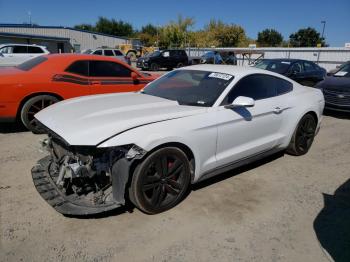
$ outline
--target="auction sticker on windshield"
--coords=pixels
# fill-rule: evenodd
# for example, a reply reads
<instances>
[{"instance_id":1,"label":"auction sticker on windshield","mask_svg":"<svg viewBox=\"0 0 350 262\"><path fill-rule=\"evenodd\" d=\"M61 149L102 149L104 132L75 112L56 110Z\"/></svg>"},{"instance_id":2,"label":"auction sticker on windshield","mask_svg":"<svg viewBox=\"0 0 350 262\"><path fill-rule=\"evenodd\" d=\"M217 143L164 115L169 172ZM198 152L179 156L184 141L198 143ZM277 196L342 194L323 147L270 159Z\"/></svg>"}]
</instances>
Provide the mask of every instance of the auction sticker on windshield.
<instances>
[{"instance_id":1,"label":"auction sticker on windshield","mask_svg":"<svg viewBox=\"0 0 350 262\"><path fill-rule=\"evenodd\" d=\"M216 78L226 80L230 80L233 76L228 74L220 73L212 73L207 76L211 78Z\"/></svg>"}]
</instances>

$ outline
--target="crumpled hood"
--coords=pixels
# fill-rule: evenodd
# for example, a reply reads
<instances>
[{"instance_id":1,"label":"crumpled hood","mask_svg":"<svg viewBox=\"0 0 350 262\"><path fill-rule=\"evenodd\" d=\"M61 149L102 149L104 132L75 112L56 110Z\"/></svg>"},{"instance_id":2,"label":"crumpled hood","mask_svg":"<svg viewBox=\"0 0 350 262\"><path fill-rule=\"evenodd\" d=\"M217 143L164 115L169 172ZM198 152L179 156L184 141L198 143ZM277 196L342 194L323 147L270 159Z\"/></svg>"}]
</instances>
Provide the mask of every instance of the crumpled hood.
<instances>
[{"instance_id":1,"label":"crumpled hood","mask_svg":"<svg viewBox=\"0 0 350 262\"><path fill-rule=\"evenodd\" d=\"M124 131L140 126L156 122L198 114L206 112L206 108L200 107L179 105L177 102L157 97L139 93L121 93L117 94L97 95L66 100L55 104L41 111L35 115L35 118L62 138L71 145L96 145L107 139Z\"/></svg>"}]
</instances>

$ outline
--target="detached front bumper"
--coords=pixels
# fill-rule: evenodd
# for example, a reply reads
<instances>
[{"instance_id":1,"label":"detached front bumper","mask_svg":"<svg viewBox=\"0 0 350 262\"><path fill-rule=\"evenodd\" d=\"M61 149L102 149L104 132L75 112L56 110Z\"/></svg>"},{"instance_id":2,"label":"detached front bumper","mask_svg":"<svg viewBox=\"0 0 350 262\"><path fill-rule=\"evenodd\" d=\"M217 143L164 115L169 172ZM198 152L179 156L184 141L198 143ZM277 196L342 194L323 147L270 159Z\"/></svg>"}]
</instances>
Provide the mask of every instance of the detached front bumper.
<instances>
[{"instance_id":1,"label":"detached front bumper","mask_svg":"<svg viewBox=\"0 0 350 262\"><path fill-rule=\"evenodd\" d=\"M113 195L113 200L106 204L95 204L88 201L84 198L80 199L77 197L67 196L58 188L50 174L50 166L52 163L52 158L48 156L38 161L37 165L32 168L31 172L34 184L41 197L57 211L65 215L89 215L101 213L115 209L119 207L125 203L124 197L125 191L125 187L128 177L129 167L126 161L117 162L115 168L114 166L115 171L113 175L112 187Z\"/></svg>"}]
</instances>

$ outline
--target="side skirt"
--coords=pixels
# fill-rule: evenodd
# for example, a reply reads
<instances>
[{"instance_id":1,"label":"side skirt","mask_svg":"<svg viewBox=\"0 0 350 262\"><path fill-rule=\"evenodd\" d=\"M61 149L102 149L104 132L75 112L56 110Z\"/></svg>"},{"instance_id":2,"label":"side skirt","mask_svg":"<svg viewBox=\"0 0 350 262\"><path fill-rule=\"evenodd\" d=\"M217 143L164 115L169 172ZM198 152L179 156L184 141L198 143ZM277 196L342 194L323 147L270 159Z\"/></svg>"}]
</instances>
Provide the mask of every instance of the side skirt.
<instances>
[{"instance_id":1,"label":"side skirt","mask_svg":"<svg viewBox=\"0 0 350 262\"><path fill-rule=\"evenodd\" d=\"M274 148L269 150L261 152L252 156L246 157L225 165L216 168L208 171L201 176L195 183L199 182L217 175L228 171L248 164L262 159L279 152L283 151L285 149L278 148Z\"/></svg>"}]
</instances>

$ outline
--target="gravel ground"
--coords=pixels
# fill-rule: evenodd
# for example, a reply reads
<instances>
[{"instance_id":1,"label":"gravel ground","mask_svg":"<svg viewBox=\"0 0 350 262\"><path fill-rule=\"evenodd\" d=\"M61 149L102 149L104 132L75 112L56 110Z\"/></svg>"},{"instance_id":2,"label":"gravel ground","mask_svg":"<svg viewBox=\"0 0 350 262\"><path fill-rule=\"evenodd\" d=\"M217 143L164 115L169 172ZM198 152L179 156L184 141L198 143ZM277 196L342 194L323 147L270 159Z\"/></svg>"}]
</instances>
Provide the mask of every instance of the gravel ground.
<instances>
[{"instance_id":1,"label":"gravel ground","mask_svg":"<svg viewBox=\"0 0 350 262\"><path fill-rule=\"evenodd\" d=\"M350 149L350 119L333 116L325 117L320 131L309 153L301 157L278 155L256 164L220 175L215 178L195 186L187 198L175 208L167 212L152 216L146 215L136 209L127 210L122 209L104 216L86 219L66 217L58 213L45 202L36 191L31 180L30 169L37 160L45 155L39 148L38 142L44 136L37 136L8 125L0 127L0 261L260 261L328 261L318 241L313 224L318 215L324 207L323 193L331 194L349 179L350 175L349 153Z\"/></svg>"}]
</instances>

